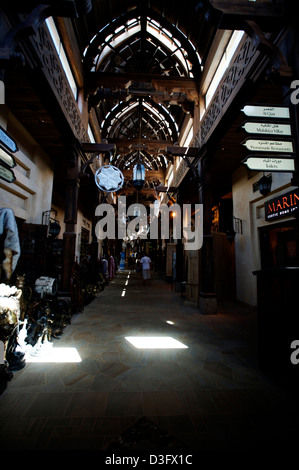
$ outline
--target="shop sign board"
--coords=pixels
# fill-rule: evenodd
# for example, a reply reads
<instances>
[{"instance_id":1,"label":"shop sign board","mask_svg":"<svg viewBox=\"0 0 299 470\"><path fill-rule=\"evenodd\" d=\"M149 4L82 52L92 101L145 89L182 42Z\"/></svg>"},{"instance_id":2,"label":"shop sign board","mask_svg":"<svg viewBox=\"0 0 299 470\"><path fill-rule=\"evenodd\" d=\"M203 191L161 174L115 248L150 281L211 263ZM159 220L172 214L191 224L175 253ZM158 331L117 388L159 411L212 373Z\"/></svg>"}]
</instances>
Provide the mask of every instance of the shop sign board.
<instances>
[{"instance_id":1,"label":"shop sign board","mask_svg":"<svg viewBox=\"0 0 299 470\"><path fill-rule=\"evenodd\" d=\"M243 162L250 170L261 171L272 171L287 172L291 172L295 171L295 161L292 156L284 157L286 156L279 157L271 156L263 157L259 155L253 155L247 157Z\"/></svg>"},{"instance_id":2,"label":"shop sign board","mask_svg":"<svg viewBox=\"0 0 299 470\"><path fill-rule=\"evenodd\" d=\"M261 105L247 105L240 111L243 111L245 115L253 117L274 118L279 119L289 119L290 117L290 111L288 107L277 106Z\"/></svg>"},{"instance_id":3,"label":"shop sign board","mask_svg":"<svg viewBox=\"0 0 299 470\"><path fill-rule=\"evenodd\" d=\"M0 147L0 163L6 165L4 166L9 166L7 167L12 168L16 166L16 163L12 155L11 155L6 151Z\"/></svg>"},{"instance_id":4,"label":"shop sign board","mask_svg":"<svg viewBox=\"0 0 299 470\"><path fill-rule=\"evenodd\" d=\"M280 141L272 140L252 139L248 139L242 143L248 150L253 151L267 152L294 153L293 142L291 141Z\"/></svg>"},{"instance_id":5,"label":"shop sign board","mask_svg":"<svg viewBox=\"0 0 299 470\"><path fill-rule=\"evenodd\" d=\"M280 218L294 215L295 212L299 210L299 189L294 190L277 197L270 200L265 203L265 221L273 221Z\"/></svg>"},{"instance_id":6,"label":"shop sign board","mask_svg":"<svg viewBox=\"0 0 299 470\"><path fill-rule=\"evenodd\" d=\"M0 143L6 148L10 151L14 153L19 150L16 143L0 125Z\"/></svg>"},{"instance_id":7,"label":"shop sign board","mask_svg":"<svg viewBox=\"0 0 299 470\"><path fill-rule=\"evenodd\" d=\"M1 162L0 163L0 178L7 182L12 183L16 179L14 174L12 170L3 166Z\"/></svg>"},{"instance_id":8,"label":"shop sign board","mask_svg":"<svg viewBox=\"0 0 299 470\"><path fill-rule=\"evenodd\" d=\"M252 134L262 134L280 136L291 136L291 128L290 124L284 124L269 122L253 122L247 121L242 127L247 133Z\"/></svg>"}]
</instances>

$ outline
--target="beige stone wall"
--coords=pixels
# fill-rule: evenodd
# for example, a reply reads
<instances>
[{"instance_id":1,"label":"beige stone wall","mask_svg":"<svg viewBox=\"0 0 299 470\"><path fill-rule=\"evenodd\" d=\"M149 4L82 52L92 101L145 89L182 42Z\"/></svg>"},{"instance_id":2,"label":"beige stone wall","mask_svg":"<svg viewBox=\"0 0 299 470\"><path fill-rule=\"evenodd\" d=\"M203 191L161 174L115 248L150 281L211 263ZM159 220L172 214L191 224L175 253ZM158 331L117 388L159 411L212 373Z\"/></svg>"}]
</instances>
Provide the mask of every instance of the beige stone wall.
<instances>
[{"instance_id":1,"label":"beige stone wall","mask_svg":"<svg viewBox=\"0 0 299 470\"><path fill-rule=\"evenodd\" d=\"M52 192L53 184L53 170L51 162L49 158L33 139L22 125L12 114L9 110L6 105L0 105L0 124L17 143L19 150L13 155L17 165L12 169L15 175L16 179L13 183L8 183L1 179L0 182L0 207L6 207L12 209L15 215L28 223L41 224L43 212L51 209Z\"/></svg>"},{"instance_id":2,"label":"beige stone wall","mask_svg":"<svg viewBox=\"0 0 299 470\"><path fill-rule=\"evenodd\" d=\"M235 241L236 277L236 295L238 300L252 306L257 306L256 276L251 273L261 268L261 264L259 240L259 227L267 226L268 227L271 223L265 221L264 203L268 200L280 195L294 188L290 184L292 174L288 173L272 173L272 185L271 192L265 197L261 195L259 191L253 192L253 184L263 176L263 172L254 173L250 173L246 167L242 165L233 175L233 183L232 187L233 199L233 210L234 216L242 220L242 234L236 234ZM288 220L293 219L292 217L287 217L275 222L283 223Z\"/></svg>"}]
</instances>

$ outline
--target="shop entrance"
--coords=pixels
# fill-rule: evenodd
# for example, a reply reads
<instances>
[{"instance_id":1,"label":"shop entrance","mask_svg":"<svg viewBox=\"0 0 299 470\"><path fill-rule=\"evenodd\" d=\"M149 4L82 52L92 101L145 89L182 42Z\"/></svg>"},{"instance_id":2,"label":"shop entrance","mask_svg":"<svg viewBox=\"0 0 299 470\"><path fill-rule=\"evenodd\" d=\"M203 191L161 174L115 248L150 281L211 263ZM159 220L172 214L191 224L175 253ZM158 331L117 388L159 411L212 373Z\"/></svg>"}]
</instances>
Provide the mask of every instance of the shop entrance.
<instances>
[{"instance_id":1,"label":"shop entrance","mask_svg":"<svg viewBox=\"0 0 299 470\"><path fill-rule=\"evenodd\" d=\"M261 261L261 269L288 266L299 266L299 231L297 221L291 221L283 224L276 224L270 227L266 227L260 228L260 239Z\"/></svg>"}]
</instances>

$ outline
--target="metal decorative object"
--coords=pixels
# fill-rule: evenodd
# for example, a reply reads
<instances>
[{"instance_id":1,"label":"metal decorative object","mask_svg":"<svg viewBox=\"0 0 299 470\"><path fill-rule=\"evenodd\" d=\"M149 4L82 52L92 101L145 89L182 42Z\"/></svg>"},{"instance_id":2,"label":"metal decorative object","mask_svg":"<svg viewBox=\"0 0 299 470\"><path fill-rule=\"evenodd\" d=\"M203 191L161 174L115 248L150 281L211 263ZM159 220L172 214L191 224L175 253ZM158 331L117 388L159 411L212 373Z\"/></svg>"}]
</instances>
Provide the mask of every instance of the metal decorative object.
<instances>
[{"instance_id":1,"label":"metal decorative object","mask_svg":"<svg viewBox=\"0 0 299 470\"><path fill-rule=\"evenodd\" d=\"M95 174L95 181L97 186L102 190L106 192L114 192L119 190L123 185L124 181L124 177L121 171L117 167L110 165L105 165L98 169Z\"/></svg>"},{"instance_id":2,"label":"metal decorative object","mask_svg":"<svg viewBox=\"0 0 299 470\"><path fill-rule=\"evenodd\" d=\"M34 290L43 298L45 294L52 296L56 294L58 286L58 282L57 279L44 276L40 276L35 282L35 286Z\"/></svg>"}]
</instances>

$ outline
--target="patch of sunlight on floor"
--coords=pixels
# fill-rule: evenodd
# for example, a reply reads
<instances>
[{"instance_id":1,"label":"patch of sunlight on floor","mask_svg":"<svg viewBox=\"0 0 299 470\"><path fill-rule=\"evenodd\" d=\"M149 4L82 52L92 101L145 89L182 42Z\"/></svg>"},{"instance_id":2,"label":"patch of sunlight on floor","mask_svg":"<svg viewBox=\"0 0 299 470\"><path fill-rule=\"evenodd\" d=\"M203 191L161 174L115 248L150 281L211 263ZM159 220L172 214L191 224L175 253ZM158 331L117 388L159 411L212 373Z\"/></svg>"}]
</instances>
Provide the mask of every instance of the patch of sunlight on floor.
<instances>
[{"instance_id":1,"label":"patch of sunlight on floor","mask_svg":"<svg viewBox=\"0 0 299 470\"><path fill-rule=\"evenodd\" d=\"M125 337L125 339L131 343L135 347L139 349L185 349L189 347L171 337L161 337L141 336L139 337Z\"/></svg>"},{"instance_id":2,"label":"patch of sunlight on floor","mask_svg":"<svg viewBox=\"0 0 299 470\"><path fill-rule=\"evenodd\" d=\"M40 348L40 350L36 351L27 352L25 356L26 362L31 363L74 363L83 362L76 348L72 347L48 347L46 348Z\"/></svg>"}]
</instances>

